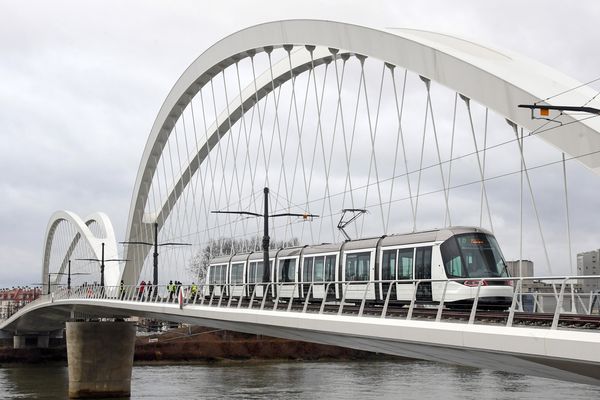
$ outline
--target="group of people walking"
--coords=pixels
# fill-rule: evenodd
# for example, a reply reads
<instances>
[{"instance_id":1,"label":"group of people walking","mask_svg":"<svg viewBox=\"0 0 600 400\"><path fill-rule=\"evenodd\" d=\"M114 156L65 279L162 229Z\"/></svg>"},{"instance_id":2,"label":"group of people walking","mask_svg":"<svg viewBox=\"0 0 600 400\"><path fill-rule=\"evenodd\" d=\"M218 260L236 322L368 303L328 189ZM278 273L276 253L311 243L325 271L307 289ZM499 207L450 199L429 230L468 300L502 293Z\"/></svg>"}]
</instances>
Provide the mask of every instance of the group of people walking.
<instances>
[{"instance_id":1,"label":"group of people walking","mask_svg":"<svg viewBox=\"0 0 600 400\"><path fill-rule=\"evenodd\" d=\"M169 294L169 302L172 302L174 298L177 298L181 289L182 282L176 280L174 283L171 279L168 285L167 286L167 290Z\"/></svg>"},{"instance_id":2,"label":"group of people walking","mask_svg":"<svg viewBox=\"0 0 600 400\"><path fill-rule=\"evenodd\" d=\"M187 292L182 292L182 282L170 280L167 285L168 301L171 302L176 301L181 291L185 298L190 300L188 301L195 301L198 294L198 288L194 281ZM153 298L152 293L156 298L159 294L159 287L152 285L150 281L147 282L142 280L136 289L137 295L137 299L140 301L145 301ZM125 298L125 287L123 279L120 284L120 289L121 299Z\"/></svg>"}]
</instances>

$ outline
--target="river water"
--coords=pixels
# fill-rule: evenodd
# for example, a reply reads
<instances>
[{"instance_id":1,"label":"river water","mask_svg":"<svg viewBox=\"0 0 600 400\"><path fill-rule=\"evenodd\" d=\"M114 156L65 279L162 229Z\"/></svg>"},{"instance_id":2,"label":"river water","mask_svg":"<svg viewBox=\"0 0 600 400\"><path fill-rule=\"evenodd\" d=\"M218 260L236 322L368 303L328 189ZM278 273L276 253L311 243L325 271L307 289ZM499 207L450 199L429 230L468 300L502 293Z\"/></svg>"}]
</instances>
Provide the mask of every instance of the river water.
<instances>
[{"instance_id":1,"label":"river water","mask_svg":"<svg viewBox=\"0 0 600 400\"><path fill-rule=\"evenodd\" d=\"M185 365L166 365L134 366L132 380L132 399L287 399L418 399L422 400L465 399L556 399L567 400L600 398L600 387L590 386L526 376L420 361L334 361L307 362L301 361L275 362L243 362ZM66 399L68 385L67 368L62 365L36 366L27 365L0 368L0 399Z\"/></svg>"}]
</instances>

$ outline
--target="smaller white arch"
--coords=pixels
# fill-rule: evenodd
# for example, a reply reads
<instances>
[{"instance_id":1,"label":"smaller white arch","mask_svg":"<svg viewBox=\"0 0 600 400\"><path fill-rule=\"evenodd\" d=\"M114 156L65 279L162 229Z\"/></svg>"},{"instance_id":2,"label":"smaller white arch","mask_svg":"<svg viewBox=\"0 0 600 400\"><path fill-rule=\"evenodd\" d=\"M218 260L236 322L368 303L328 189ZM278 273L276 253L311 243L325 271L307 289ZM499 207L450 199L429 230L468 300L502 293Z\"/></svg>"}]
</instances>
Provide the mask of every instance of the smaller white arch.
<instances>
[{"instance_id":1,"label":"smaller white arch","mask_svg":"<svg viewBox=\"0 0 600 400\"><path fill-rule=\"evenodd\" d=\"M118 259L117 245L113 227L107 215L103 213L99 212L94 213L85 218L86 223L76 214L70 211L61 210L53 213L48 223L44 240L44 246L42 272L42 281L46 286L48 283L49 263L55 232L60 223L65 222L71 224L77 232L76 236L72 240L58 272L63 272L72 251L82 237L90 247L94 255L97 259L101 259L102 255L102 243L104 243L104 260L114 260ZM117 261L107 261L105 264L105 270L104 277L106 286L117 286L120 278L121 272ZM105 237L96 237L91 231L88 225L93 222L98 223L103 229Z\"/></svg>"}]
</instances>

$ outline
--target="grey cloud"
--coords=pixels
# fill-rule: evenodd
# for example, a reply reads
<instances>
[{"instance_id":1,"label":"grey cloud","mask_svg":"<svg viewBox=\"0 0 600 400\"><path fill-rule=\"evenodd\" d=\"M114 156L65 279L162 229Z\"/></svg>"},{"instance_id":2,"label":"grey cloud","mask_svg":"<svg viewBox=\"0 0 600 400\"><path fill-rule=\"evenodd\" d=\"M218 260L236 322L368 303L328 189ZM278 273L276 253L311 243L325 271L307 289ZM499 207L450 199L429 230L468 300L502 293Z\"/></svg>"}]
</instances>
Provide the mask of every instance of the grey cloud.
<instances>
[{"instance_id":1,"label":"grey cloud","mask_svg":"<svg viewBox=\"0 0 600 400\"><path fill-rule=\"evenodd\" d=\"M216 41L241 28L274 19L310 17L339 20L377 27L408 26L452 32L527 55L585 81L597 77L600 61L594 49L600 8L594 1L577 2L566 7L559 1L532 2L508 1L496 6L488 3L430 1L421 3L390 1L373 2L367 7L363 1L304 2L302 9L273 1L213 3L180 2L175 6L161 2L118 2L34 1L16 2L2 1L0 20L0 75L2 82L0 93L0 141L1 198L0 223L0 264L9 266L0 272L0 286L29 283L39 280L43 234L50 214L57 209L71 209L83 215L98 210L106 211L113 221L119 239L124 235L133 184L146 139L162 101L182 71L203 51ZM598 209L596 177L580 171L572 177L574 249L587 250L597 246L597 231L592 217L575 211L581 208ZM500 219L514 211L505 202L514 203L514 195L490 184L490 191L495 195ZM457 204L456 215L465 215L477 201ZM507 230L508 250L514 256L514 229ZM553 214L560 205L540 204L542 214ZM544 192L545 182L554 178L542 175L535 182ZM392 118L387 109L382 124ZM449 120L438 128L448 131Z\"/></svg>"}]
</instances>

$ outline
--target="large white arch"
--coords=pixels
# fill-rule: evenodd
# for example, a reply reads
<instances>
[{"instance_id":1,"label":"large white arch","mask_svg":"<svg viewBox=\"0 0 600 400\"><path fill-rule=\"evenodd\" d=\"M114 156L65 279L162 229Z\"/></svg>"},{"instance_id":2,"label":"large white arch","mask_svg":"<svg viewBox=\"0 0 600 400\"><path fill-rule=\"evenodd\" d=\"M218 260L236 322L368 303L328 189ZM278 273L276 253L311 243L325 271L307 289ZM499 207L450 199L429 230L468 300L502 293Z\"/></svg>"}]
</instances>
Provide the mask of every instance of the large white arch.
<instances>
[{"instance_id":1,"label":"large white arch","mask_svg":"<svg viewBox=\"0 0 600 400\"><path fill-rule=\"evenodd\" d=\"M559 98L547 102L552 105L564 104L575 105L584 104L595 95L591 88L579 87L580 83L549 67L510 52L496 50L462 39L437 33L405 29L383 31L339 22L307 20L292 20L267 23L248 28L228 36L211 47L193 62L178 80L164 102L154 123L141 160L132 197L126 236L128 241L150 234L151 225L141 222L151 182L163 149L176 122L195 94L215 75L235 62L259 52L286 45L312 45L351 52L375 58L406 69L439 83L478 102L526 129L533 131L540 126L540 121L530 119L530 111L517 108L517 104L531 104L565 91L570 90ZM600 173L600 122L595 118L567 125L569 128L555 129L539 134L541 138L578 160L596 173ZM127 248L124 256L133 260L126 264L123 276L127 283L136 282L144 259L129 257ZM600 101L596 100L587 105L600 108ZM565 122L576 122L573 118L567 115Z\"/></svg>"},{"instance_id":2,"label":"large white arch","mask_svg":"<svg viewBox=\"0 0 600 400\"><path fill-rule=\"evenodd\" d=\"M312 57L307 52L298 52L290 54L290 60L286 59L282 60L273 66L272 71L267 71L244 89L240 97L235 98L217 118L217 122L207 129L207 135L208 139L204 145L200 147L195 155L190 159L188 164L183 168L175 181L156 216L156 221L161 225L169 215L178 199L189 182L192 176L207 157L209 152L228 131L229 127L241 119L245 112L271 92L297 75L309 69L332 61L334 57L328 49L321 48L313 50ZM346 51L341 54L348 54Z\"/></svg>"},{"instance_id":3,"label":"large white arch","mask_svg":"<svg viewBox=\"0 0 600 400\"><path fill-rule=\"evenodd\" d=\"M60 210L52 214L47 227L44 242L43 262L42 271L42 281L46 286L48 283L48 275L50 258L55 232L60 223L65 222L74 227L77 232L76 236L70 240L70 244L64 257L58 272L63 273L66 265L75 247L82 237L92 250L94 255L97 259L101 259L102 253L102 243L104 243L104 258L107 260L118 258L117 245L113 227L108 217L105 213L97 212L90 215L85 218L85 222L77 215L71 211ZM120 270L118 262L114 261L109 261L105 263L105 284L108 286L114 286L118 285L120 274ZM93 234L89 227L94 221L101 226L104 236L98 237Z\"/></svg>"}]
</instances>

